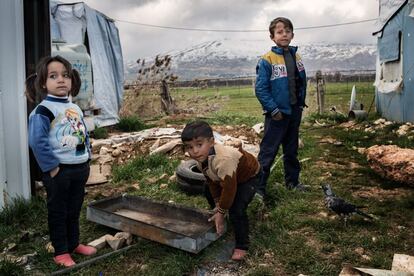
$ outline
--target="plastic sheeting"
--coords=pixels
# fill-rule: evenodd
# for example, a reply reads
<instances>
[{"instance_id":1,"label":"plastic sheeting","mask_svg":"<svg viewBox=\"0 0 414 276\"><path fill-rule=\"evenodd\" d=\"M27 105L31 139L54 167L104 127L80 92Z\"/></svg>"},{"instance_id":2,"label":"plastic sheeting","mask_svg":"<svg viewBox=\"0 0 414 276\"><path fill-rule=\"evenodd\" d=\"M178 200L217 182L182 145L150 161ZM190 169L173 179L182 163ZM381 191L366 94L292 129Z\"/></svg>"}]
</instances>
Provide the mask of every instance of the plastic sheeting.
<instances>
[{"instance_id":1,"label":"plastic sheeting","mask_svg":"<svg viewBox=\"0 0 414 276\"><path fill-rule=\"evenodd\" d=\"M377 31L376 33L381 31L390 19L400 8L403 5L408 1L406 0L380 0L379 3L379 18L377 24Z\"/></svg>"},{"instance_id":2,"label":"plastic sheeting","mask_svg":"<svg viewBox=\"0 0 414 276\"><path fill-rule=\"evenodd\" d=\"M382 37L378 39L378 43L379 57L381 62L386 62L399 60L400 56L400 45L401 41L400 36L401 29L400 24L392 24L384 29ZM391 23L396 23L395 21Z\"/></svg>"},{"instance_id":3,"label":"plastic sheeting","mask_svg":"<svg viewBox=\"0 0 414 276\"><path fill-rule=\"evenodd\" d=\"M119 120L118 112L121 106L123 95L123 85L124 77L122 52L120 43L118 30L112 19L97 11L91 8L84 3L64 4L56 2L51 2L51 11L52 13L51 26L52 39L60 40L64 40L69 44L84 43L85 32L88 37L89 47L91 57L93 73L94 101L97 107L101 109L101 114L94 117L95 124L99 126L106 126L116 124Z\"/></svg>"}]
</instances>

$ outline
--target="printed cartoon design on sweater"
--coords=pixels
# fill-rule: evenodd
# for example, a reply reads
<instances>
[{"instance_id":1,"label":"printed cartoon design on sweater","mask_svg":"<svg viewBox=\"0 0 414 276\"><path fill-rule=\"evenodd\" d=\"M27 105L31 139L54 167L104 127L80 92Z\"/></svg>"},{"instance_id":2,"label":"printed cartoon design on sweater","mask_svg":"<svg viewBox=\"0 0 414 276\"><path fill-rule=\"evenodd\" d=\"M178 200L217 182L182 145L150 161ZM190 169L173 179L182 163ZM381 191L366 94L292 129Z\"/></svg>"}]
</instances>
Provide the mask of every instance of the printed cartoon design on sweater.
<instances>
[{"instance_id":1,"label":"printed cartoon design on sweater","mask_svg":"<svg viewBox=\"0 0 414 276\"><path fill-rule=\"evenodd\" d=\"M82 122L78 112L75 109L69 108L64 111L64 118L61 113L55 121L58 125L55 137L60 144L63 148L73 149L76 148L76 155L83 154L85 151L86 128Z\"/></svg>"}]
</instances>

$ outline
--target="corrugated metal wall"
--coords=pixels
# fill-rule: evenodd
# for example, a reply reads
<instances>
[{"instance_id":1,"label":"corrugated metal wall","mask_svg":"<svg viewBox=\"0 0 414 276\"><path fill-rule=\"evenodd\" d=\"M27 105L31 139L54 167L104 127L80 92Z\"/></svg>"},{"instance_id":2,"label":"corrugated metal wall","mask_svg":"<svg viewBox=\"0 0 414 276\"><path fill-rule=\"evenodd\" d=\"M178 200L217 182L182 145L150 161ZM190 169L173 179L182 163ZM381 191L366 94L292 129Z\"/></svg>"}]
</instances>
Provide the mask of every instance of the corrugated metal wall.
<instances>
[{"instance_id":1,"label":"corrugated metal wall","mask_svg":"<svg viewBox=\"0 0 414 276\"><path fill-rule=\"evenodd\" d=\"M23 12L23 0L2 0L0 3L0 32L2 37L0 41L0 86L1 96L0 105L0 118L2 126L0 129L0 153L2 161L0 165L1 196L0 209L13 198L18 196L26 198L30 198L29 168L27 138L27 129L26 100L24 94L25 66L24 41Z\"/></svg>"},{"instance_id":2,"label":"corrugated metal wall","mask_svg":"<svg viewBox=\"0 0 414 276\"><path fill-rule=\"evenodd\" d=\"M380 93L376 90L376 103L377 111L384 117L390 120L401 122L414 122L414 50L413 52L414 44L414 18L409 16L412 9L412 2L404 6L387 24L384 29L389 28L394 28L397 26L402 32L402 41L403 69L403 85L402 92ZM378 41L378 46L381 47L381 38Z\"/></svg>"}]
</instances>

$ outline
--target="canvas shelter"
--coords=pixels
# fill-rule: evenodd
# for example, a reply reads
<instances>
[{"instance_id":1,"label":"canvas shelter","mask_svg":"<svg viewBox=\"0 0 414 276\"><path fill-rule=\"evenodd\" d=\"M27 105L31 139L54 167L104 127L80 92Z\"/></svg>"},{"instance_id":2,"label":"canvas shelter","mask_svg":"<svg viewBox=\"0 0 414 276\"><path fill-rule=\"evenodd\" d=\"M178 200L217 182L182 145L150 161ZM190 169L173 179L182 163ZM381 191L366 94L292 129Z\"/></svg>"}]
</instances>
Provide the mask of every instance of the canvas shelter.
<instances>
[{"instance_id":1,"label":"canvas shelter","mask_svg":"<svg viewBox=\"0 0 414 276\"><path fill-rule=\"evenodd\" d=\"M36 169L28 147L27 117L34 106L26 100L24 93L24 83L27 76L34 73L36 64L43 57L51 54L52 40L56 38L66 39L74 45L83 41L91 57L93 76L94 96L97 107L101 108L102 112L96 119L103 125L108 125L116 123L118 119L118 110L122 100L123 66L118 31L113 21L98 11L92 9L82 3L70 4L64 6L54 5L47 0L0 0L0 7L0 145L0 210L16 198L29 199L35 191L34 184ZM51 16L52 6L56 17ZM68 20L68 24L62 24L63 20ZM77 40L70 36L71 31ZM56 19L59 22L50 22Z\"/></svg>"},{"instance_id":2,"label":"canvas shelter","mask_svg":"<svg viewBox=\"0 0 414 276\"><path fill-rule=\"evenodd\" d=\"M379 0L379 17L377 30L374 34L378 39L377 43L378 51L375 86L376 88L376 106L377 110L381 115L389 120L400 122L414 122L414 37L414 0Z\"/></svg>"},{"instance_id":3,"label":"canvas shelter","mask_svg":"<svg viewBox=\"0 0 414 276\"><path fill-rule=\"evenodd\" d=\"M50 5L51 15L51 35L52 41L63 41L69 45L85 45L90 55L92 74L92 79L93 93L93 105L101 110L100 114L94 117L95 124L99 126L106 126L115 124L119 121L118 112L121 106L123 95L123 85L124 77L122 53L118 30L113 20L102 13L91 8L83 2L69 3L63 3L56 1L51 1Z\"/></svg>"}]
</instances>

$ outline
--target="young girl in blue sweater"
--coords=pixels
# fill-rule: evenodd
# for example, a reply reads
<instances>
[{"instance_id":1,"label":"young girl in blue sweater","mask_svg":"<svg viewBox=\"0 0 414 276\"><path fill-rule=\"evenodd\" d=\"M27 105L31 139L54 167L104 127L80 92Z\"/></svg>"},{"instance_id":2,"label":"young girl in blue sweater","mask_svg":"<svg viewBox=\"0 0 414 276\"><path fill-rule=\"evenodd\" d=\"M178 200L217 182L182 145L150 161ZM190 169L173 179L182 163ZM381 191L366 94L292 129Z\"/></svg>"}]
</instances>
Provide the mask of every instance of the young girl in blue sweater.
<instances>
[{"instance_id":1,"label":"young girl in blue sweater","mask_svg":"<svg viewBox=\"0 0 414 276\"><path fill-rule=\"evenodd\" d=\"M68 95L76 96L80 87L80 77L67 60L59 56L42 58L37 67L37 73L29 77L26 82L26 92L29 98L35 99L35 95L47 96L31 113L29 117L29 144L43 173L43 183L46 189L47 195L48 223L50 238L55 251L53 260L56 264L68 267L76 265L70 254L75 253L85 255L91 255L96 253L96 249L90 246L86 246L79 243L79 217L84 197L84 187L89 175L89 161L91 157L89 139L86 127L83 120L83 114L80 108L69 101Z\"/></svg>"}]
</instances>

